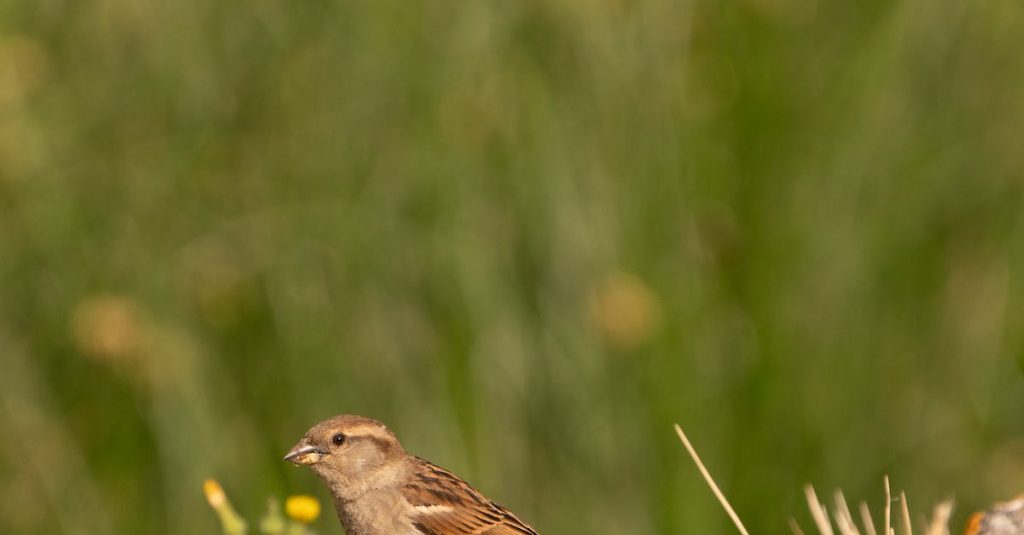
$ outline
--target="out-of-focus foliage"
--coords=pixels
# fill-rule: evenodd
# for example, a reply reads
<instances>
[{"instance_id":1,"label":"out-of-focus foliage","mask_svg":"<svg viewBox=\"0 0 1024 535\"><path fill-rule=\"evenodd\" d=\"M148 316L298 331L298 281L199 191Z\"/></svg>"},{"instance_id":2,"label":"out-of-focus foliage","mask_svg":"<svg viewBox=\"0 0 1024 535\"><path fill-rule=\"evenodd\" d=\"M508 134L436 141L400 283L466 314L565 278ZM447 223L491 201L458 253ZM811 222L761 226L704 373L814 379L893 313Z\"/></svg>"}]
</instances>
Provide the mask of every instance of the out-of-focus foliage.
<instances>
[{"instance_id":1,"label":"out-of-focus foliage","mask_svg":"<svg viewBox=\"0 0 1024 535\"><path fill-rule=\"evenodd\" d=\"M789 515L804 512L800 491L805 481L870 498L887 472L925 506L953 492L964 510L1024 490L1024 322L1024 7L1019 0L742 0L738 2L577 0L454 2L15 0L0 4L0 450L0 527L4 533L214 533L218 528L199 491L205 476L221 480L244 517L257 518L267 496L305 492L331 503L317 480L280 459L313 422L349 411L386 420L410 450L456 471L547 533L720 533L731 529L672 433L671 422L682 423L752 532L781 532ZM312 527L319 533L341 533L328 513Z\"/></svg>"}]
</instances>

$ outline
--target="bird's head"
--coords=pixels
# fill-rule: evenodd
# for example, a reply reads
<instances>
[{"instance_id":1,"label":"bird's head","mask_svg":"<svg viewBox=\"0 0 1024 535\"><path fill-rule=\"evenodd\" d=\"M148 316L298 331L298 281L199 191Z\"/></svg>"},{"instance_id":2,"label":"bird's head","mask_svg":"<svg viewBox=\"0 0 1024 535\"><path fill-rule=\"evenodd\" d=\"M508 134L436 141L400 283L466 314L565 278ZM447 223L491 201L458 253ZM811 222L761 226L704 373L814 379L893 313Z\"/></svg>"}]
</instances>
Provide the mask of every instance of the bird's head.
<instances>
[{"instance_id":1,"label":"bird's head","mask_svg":"<svg viewBox=\"0 0 1024 535\"><path fill-rule=\"evenodd\" d=\"M298 465L307 465L319 476L331 485L347 486L356 481L364 479L392 463L405 458L405 452L395 436L385 425L375 420L355 415L339 415L313 426L283 459Z\"/></svg>"}]
</instances>

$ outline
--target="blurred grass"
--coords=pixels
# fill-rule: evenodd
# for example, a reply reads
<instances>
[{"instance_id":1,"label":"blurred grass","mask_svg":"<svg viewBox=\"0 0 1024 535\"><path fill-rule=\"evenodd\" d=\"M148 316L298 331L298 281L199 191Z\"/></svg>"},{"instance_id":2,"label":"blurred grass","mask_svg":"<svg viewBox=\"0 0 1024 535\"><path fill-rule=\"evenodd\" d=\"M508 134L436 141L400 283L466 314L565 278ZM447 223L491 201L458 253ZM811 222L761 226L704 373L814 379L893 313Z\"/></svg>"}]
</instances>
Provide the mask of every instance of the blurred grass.
<instances>
[{"instance_id":1,"label":"blurred grass","mask_svg":"<svg viewBox=\"0 0 1024 535\"><path fill-rule=\"evenodd\" d=\"M549 534L725 532L729 527L672 435L671 422L682 422L752 532L778 532L801 505L804 482L868 497L887 472L924 504L956 493L960 513L1018 492L1024 472L1022 276L1023 232L1020 133L1024 127L1024 21L1021 2L764 0L724 3L677 0L478 3L200 2L17 0L0 5L0 429L0 519L4 533L216 532L199 490L203 478L217 476L245 516L255 517L269 495L324 491L309 473L288 468L279 458L312 423L340 411L370 415L390 423L410 450L457 471ZM341 533L329 514L316 531Z\"/></svg>"}]
</instances>

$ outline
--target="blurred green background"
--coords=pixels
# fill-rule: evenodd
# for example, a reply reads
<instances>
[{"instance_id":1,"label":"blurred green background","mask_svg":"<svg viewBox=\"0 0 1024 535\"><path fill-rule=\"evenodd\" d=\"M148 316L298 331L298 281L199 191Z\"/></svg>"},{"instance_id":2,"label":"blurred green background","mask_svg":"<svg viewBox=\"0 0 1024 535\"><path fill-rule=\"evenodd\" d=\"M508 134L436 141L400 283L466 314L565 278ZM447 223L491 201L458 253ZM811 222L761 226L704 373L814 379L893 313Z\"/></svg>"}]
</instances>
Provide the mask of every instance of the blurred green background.
<instances>
[{"instance_id":1,"label":"blurred green background","mask_svg":"<svg viewBox=\"0 0 1024 535\"><path fill-rule=\"evenodd\" d=\"M328 499L315 477L280 458L314 422L342 411L374 416L390 424L409 450L454 470L549 534L733 532L670 428L680 421L752 531L781 534L790 515L808 527L801 487L806 482L881 506L881 477L888 472L921 514L949 494L958 498L958 524L971 509L1024 491L1024 55L1024 5L1018 0L739 0L576 0L453 2L14 0L0 4L0 517L3 533L216 533L217 525L200 492L202 478L216 477L248 518L263 510L266 498L304 491ZM330 509L315 525L320 533L342 533Z\"/></svg>"}]
</instances>

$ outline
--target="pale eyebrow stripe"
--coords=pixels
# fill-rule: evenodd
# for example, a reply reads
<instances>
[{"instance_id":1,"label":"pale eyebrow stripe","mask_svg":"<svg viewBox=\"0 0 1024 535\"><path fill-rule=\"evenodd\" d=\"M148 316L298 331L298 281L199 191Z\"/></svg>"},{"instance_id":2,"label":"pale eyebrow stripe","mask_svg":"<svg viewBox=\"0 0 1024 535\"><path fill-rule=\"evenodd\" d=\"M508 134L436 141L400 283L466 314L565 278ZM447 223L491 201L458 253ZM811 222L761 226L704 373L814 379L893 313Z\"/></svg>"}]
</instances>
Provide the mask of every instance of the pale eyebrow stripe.
<instances>
[{"instance_id":1,"label":"pale eyebrow stripe","mask_svg":"<svg viewBox=\"0 0 1024 535\"><path fill-rule=\"evenodd\" d=\"M374 442L379 449L384 450L388 450L397 445L397 441L390 435L382 432L378 429L372 428L358 428L350 430L346 436L350 440L368 440Z\"/></svg>"},{"instance_id":2,"label":"pale eyebrow stripe","mask_svg":"<svg viewBox=\"0 0 1024 535\"><path fill-rule=\"evenodd\" d=\"M384 439L389 439L390 435L387 431L377 426L363 425L350 428L346 434L353 437L360 436L371 436Z\"/></svg>"}]
</instances>

